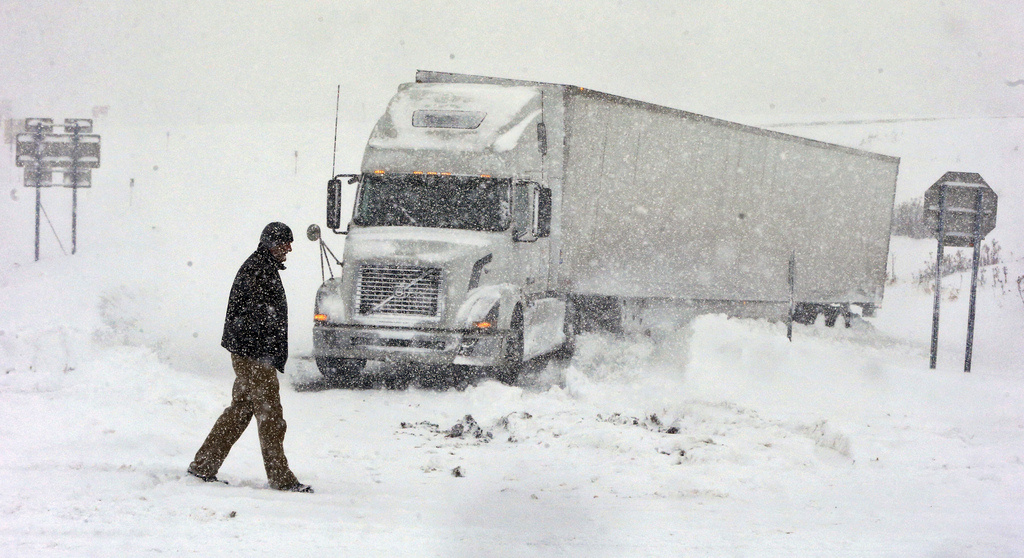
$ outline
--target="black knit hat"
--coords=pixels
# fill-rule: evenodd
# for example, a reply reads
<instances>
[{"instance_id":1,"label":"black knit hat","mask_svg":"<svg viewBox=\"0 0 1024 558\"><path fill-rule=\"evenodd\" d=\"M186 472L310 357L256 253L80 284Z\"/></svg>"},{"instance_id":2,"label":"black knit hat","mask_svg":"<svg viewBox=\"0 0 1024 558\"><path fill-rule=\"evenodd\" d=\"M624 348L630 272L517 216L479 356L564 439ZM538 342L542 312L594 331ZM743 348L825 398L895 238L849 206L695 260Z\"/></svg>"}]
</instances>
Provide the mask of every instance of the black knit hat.
<instances>
[{"instance_id":1,"label":"black knit hat","mask_svg":"<svg viewBox=\"0 0 1024 558\"><path fill-rule=\"evenodd\" d=\"M293 235L291 230L286 224L279 222L272 222L265 226L262 232L260 240L260 244L268 248L272 248L281 244L289 243L293 242Z\"/></svg>"}]
</instances>

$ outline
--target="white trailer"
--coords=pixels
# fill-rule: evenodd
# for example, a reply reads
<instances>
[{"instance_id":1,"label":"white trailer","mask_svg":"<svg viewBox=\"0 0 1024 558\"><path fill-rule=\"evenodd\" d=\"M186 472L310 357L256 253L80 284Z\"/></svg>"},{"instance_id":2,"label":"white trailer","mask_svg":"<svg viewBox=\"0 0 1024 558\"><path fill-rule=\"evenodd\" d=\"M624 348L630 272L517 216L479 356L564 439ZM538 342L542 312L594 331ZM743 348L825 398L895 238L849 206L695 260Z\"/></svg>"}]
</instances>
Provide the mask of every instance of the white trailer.
<instances>
[{"instance_id":1,"label":"white trailer","mask_svg":"<svg viewBox=\"0 0 1024 558\"><path fill-rule=\"evenodd\" d=\"M570 346L576 332L585 327L641 328L654 317L681 311L709 311L810 321L824 312L830 325L858 304L868 316L882 301L898 159L742 125L572 86L422 71L413 83L403 84L369 137L360 174L336 176L329 185L328 227L347 234L342 277L325 282L317 296L313 352L324 374L351 381L369 360L485 367L505 381L514 381L524 360ZM358 183L353 220L343 232L339 210L344 176Z\"/></svg>"}]
</instances>

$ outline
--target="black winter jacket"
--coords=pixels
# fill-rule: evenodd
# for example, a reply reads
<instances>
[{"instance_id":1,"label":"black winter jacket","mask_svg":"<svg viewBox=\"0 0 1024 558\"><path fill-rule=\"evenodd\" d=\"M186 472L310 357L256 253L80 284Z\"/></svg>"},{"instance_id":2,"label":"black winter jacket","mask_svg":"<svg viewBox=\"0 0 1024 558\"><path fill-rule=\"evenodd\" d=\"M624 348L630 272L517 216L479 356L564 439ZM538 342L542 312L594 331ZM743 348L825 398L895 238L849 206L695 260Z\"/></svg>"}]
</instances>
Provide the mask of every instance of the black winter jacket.
<instances>
[{"instance_id":1,"label":"black winter jacket","mask_svg":"<svg viewBox=\"0 0 1024 558\"><path fill-rule=\"evenodd\" d=\"M263 361L283 373L288 354L288 313L285 291L278 272L286 267L275 259L267 247L261 245L242 265L236 275L229 297L222 340L222 346L232 353Z\"/></svg>"}]
</instances>

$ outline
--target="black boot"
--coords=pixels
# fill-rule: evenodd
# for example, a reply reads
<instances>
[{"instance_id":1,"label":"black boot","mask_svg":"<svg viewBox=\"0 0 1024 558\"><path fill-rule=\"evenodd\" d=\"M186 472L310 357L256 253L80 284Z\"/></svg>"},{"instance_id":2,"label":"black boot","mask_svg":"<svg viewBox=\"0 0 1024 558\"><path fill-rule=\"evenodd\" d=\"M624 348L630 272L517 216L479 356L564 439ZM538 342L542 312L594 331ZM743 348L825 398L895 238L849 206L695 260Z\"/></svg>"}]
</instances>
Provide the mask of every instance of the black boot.
<instances>
[{"instance_id":1,"label":"black boot","mask_svg":"<svg viewBox=\"0 0 1024 558\"><path fill-rule=\"evenodd\" d=\"M296 482L295 484L286 486L278 487L278 490L295 492L304 493L312 493L314 492L311 486Z\"/></svg>"},{"instance_id":2,"label":"black boot","mask_svg":"<svg viewBox=\"0 0 1024 558\"><path fill-rule=\"evenodd\" d=\"M197 472L190 467L187 471L187 474L191 476L199 479L205 482L217 482L225 484L229 484L225 481L220 480L214 475L204 475Z\"/></svg>"}]
</instances>

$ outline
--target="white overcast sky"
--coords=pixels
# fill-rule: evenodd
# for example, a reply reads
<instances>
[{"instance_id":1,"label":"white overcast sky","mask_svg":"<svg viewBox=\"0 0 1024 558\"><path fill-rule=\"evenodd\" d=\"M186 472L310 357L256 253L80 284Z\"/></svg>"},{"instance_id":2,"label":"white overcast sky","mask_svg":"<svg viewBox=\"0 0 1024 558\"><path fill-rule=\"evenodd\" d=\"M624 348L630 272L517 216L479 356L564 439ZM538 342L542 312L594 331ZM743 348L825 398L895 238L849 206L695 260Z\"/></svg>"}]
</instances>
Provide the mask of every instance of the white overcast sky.
<instances>
[{"instance_id":1,"label":"white overcast sky","mask_svg":"<svg viewBox=\"0 0 1024 558\"><path fill-rule=\"evenodd\" d=\"M333 117L335 88L341 84L343 118L371 118L381 111L398 83L411 81L417 68L572 84L718 117L865 116L1003 116L1024 114L1024 3L1019 0L773 0L471 1L434 0L299 2L140 0L4 0L0 5L0 112L10 106L9 117L89 117L93 106L109 105L112 118L141 122L210 122L235 119L286 120Z\"/></svg>"}]
</instances>

